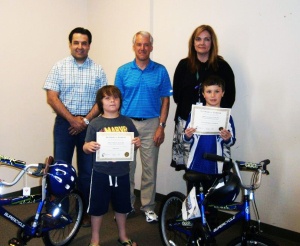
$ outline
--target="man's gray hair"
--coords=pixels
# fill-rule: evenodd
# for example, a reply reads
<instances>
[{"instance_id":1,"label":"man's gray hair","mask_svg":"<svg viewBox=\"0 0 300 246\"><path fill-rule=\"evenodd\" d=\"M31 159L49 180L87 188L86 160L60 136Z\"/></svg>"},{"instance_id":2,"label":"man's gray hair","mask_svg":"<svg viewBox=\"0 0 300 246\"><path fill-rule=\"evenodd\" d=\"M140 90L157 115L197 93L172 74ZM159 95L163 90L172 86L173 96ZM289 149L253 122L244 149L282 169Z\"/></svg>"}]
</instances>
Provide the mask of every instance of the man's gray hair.
<instances>
[{"instance_id":1,"label":"man's gray hair","mask_svg":"<svg viewBox=\"0 0 300 246\"><path fill-rule=\"evenodd\" d=\"M140 35L144 37L148 37L150 40L151 45L153 45L153 38L151 34L149 32L145 31L141 31L137 32L133 37L133 40L132 41L134 45L136 40L137 35Z\"/></svg>"}]
</instances>

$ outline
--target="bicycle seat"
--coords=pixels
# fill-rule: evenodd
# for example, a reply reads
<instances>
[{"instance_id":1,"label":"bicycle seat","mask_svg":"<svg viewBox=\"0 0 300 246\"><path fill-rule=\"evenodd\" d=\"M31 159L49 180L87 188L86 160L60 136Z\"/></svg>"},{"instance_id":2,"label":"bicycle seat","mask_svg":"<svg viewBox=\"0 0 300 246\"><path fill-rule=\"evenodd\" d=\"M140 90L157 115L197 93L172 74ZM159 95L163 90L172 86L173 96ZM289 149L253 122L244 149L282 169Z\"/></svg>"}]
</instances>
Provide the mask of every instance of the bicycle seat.
<instances>
[{"instance_id":1,"label":"bicycle seat","mask_svg":"<svg viewBox=\"0 0 300 246\"><path fill-rule=\"evenodd\" d=\"M238 196L240 189L240 181L239 177L235 174L230 172L230 173L225 174L227 175L223 177L218 180L215 184L208 192L205 199L208 204L210 204L222 206L224 205L233 203L237 196Z\"/></svg>"},{"instance_id":2,"label":"bicycle seat","mask_svg":"<svg viewBox=\"0 0 300 246\"><path fill-rule=\"evenodd\" d=\"M195 183L198 183L202 181L209 181L213 180L217 178L220 178L224 175L220 174L207 174L194 171L190 170L187 170L183 176L183 178L187 181Z\"/></svg>"}]
</instances>

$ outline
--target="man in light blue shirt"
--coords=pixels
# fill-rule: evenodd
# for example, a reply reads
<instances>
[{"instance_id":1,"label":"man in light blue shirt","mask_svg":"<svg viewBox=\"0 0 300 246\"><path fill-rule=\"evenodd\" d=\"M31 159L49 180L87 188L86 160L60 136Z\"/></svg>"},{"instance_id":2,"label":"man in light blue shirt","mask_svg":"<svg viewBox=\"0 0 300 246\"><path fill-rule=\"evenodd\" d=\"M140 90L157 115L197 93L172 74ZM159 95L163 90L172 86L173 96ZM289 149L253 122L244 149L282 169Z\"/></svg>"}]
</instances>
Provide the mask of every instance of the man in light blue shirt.
<instances>
[{"instance_id":1,"label":"man in light blue shirt","mask_svg":"<svg viewBox=\"0 0 300 246\"><path fill-rule=\"evenodd\" d=\"M165 135L164 130L168 116L170 100L169 97L172 96L172 88L168 72L164 66L151 60L150 55L153 49L153 39L150 33L141 31L134 35L133 40L133 49L135 53L135 59L119 68L116 75L115 84L121 91L123 100L121 110L121 114L131 118L137 129L141 140L141 147L139 148L142 165L141 192L141 210L145 212L147 222L156 222L158 218L154 211L155 207L156 182L159 147L164 141ZM134 160L130 166L131 196L132 207L134 212L134 204L135 200L134 189L134 177L136 166L136 155Z\"/></svg>"},{"instance_id":2,"label":"man in light blue shirt","mask_svg":"<svg viewBox=\"0 0 300 246\"><path fill-rule=\"evenodd\" d=\"M78 188L84 196L85 205L87 206L89 197L89 191L92 167L92 157L83 152L83 146L85 138L87 126L91 120L99 115L99 111L98 107L95 103L97 90L107 84L107 78L101 66L94 63L88 56L92 40L92 36L89 30L79 27L71 31L69 35L69 47L71 52L70 56L56 63L52 68L47 77L44 87L47 93L47 101L57 115L55 120L54 131L54 159L66 161L67 163L72 164L72 157L76 146L78 177ZM83 222L83 226L90 226L90 218L86 213Z\"/></svg>"}]
</instances>

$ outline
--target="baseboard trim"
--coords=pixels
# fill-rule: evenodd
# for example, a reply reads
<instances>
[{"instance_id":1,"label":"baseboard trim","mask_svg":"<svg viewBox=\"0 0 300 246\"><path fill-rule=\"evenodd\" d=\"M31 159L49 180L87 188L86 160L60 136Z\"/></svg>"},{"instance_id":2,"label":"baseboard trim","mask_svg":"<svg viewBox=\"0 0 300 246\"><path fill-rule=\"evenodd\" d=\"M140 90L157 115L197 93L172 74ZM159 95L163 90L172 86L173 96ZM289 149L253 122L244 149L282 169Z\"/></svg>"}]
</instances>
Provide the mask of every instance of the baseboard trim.
<instances>
[{"instance_id":1,"label":"baseboard trim","mask_svg":"<svg viewBox=\"0 0 300 246\"><path fill-rule=\"evenodd\" d=\"M261 230L265 233L271 235L275 235L281 238L289 240L289 241L298 242L300 241L300 233L295 232L290 230L285 229L274 226L264 223L261 222ZM224 221L228 219L233 215L220 210L220 218L221 216L224 220Z\"/></svg>"},{"instance_id":2,"label":"baseboard trim","mask_svg":"<svg viewBox=\"0 0 300 246\"><path fill-rule=\"evenodd\" d=\"M298 233L293 231L278 227L263 223L261 223L264 229L264 231L265 233L275 235L288 240L299 243L300 241L300 233Z\"/></svg>"},{"instance_id":3,"label":"baseboard trim","mask_svg":"<svg viewBox=\"0 0 300 246\"><path fill-rule=\"evenodd\" d=\"M22 190L18 190L20 191L17 191L1 195L0 193L0 198L5 198L16 197L21 196L23 195L23 191ZM36 186L38 187L33 187L31 188L31 192L32 196L34 194L41 194L41 188L42 190L41 186Z\"/></svg>"}]
</instances>

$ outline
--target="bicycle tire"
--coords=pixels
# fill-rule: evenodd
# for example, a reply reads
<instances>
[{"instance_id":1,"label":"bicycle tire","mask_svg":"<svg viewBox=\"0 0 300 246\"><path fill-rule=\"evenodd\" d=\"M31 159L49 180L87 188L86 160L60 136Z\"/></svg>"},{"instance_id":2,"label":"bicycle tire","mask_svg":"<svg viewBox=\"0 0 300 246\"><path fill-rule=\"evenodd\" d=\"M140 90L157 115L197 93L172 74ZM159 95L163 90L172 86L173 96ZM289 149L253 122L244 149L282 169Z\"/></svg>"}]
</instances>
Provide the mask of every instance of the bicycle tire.
<instances>
[{"instance_id":1,"label":"bicycle tire","mask_svg":"<svg viewBox=\"0 0 300 246\"><path fill-rule=\"evenodd\" d=\"M160 236L164 246L175 246L173 245L179 246L188 245L189 239L187 235L182 232L173 229L168 226L170 220L174 220L174 221L179 219L182 218L182 211L181 213L182 204L186 196L179 192L170 192L164 200L160 208L159 217L160 218L159 227Z\"/></svg>"},{"instance_id":2,"label":"bicycle tire","mask_svg":"<svg viewBox=\"0 0 300 246\"><path fill-rule=\"evenodd\" d=\"M83 201L81 195L76 191L72 191L72 192L61 199L60 198L60 202L62 205L64 201L67 201L68 206L64 209L73 220L73 222L72 223L67 225L62 228L56 229L51 230L43 234L43 241L46 246L64 246L69 245L74 238L77 234L80 228L83 212Z\"/></svg>"},{"instance_id":3,"label":"bicycle tire","mask_svg":"<svg viewBox=\"0 0 300 246\"><path fill-rule=\"evenodd\" d=\"M246 237L248 237L247 242L247 246L255 245L258 246L277 246L279 245L270 239L258 234L251 234ZM237 237L227 244L227 246L241 246L242 244L242 239L241 237Z\"/></svg>"}]
</instances>

